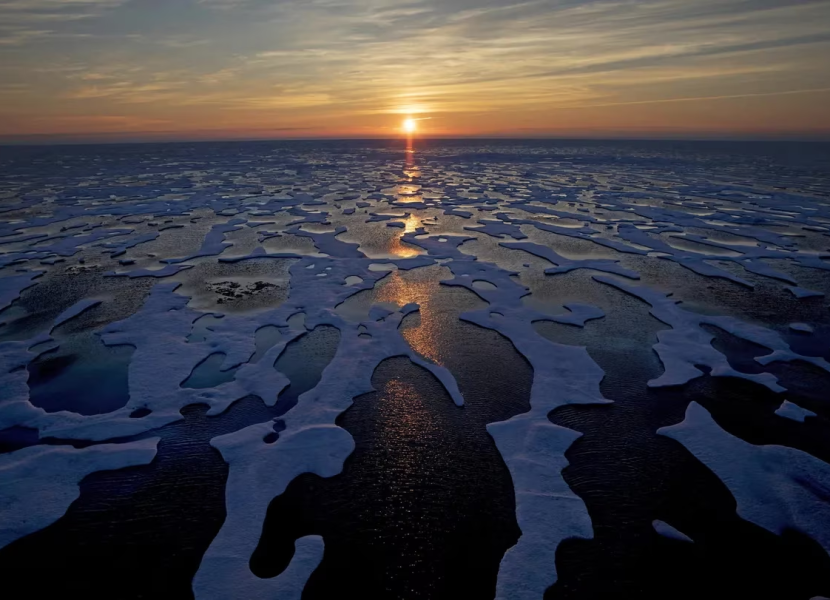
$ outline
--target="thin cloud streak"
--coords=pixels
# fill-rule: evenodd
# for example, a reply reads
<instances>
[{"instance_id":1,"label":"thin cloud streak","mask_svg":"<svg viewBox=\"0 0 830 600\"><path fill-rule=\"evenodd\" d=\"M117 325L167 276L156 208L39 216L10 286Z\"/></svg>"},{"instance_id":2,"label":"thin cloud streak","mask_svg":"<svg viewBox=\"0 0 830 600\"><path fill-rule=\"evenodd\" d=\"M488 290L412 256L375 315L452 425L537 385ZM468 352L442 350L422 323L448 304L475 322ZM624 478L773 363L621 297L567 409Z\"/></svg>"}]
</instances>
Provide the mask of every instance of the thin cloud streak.
<instances>
[{"instance_id":1,"label":"thin cloud streak","mask_svg":"<svg viewBox=\"0 0 830 600\"><path fill-rule=\"evenodd\" d=\"M717 96L705 96L661 99L597 104L589 104L580 106L566 107L575 109L586 108L592 108L635 105L650 104L681 102L693 102L747 98L771 96L780 96L830 92L830 87L825 88L821 88L797 90L789 90L774 92L742 94L725 95Z\"/></svg>"}]
</instances>

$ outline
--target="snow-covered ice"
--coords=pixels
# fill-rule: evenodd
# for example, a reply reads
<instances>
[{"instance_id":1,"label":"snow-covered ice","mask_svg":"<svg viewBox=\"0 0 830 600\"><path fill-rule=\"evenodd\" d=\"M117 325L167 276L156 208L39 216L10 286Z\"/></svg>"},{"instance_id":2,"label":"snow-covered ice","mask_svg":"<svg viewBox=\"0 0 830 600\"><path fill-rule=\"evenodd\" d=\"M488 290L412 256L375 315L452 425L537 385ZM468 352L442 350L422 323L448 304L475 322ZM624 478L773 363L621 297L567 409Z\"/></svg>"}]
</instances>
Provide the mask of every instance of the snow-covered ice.
<instances>
[{"instance_id":1,"label":"snow-covered ice","mask_svg":"<svg viewBox=\"0 0 830 600\"><path fill-rule=\"evenodd\" d=\"M716 474L730 490L737 502L737 512L741 517L777 534L781 534L787 529L794 529L810 536L830 553L830 505L826 501L830 493L830 465L804 452L782 446L755 446L729 434L718 426L709 413L699 404L691 402L687 410L685 420L680 424L660 429L658 433L677 440Z\"/></svg>"}]
</instances>

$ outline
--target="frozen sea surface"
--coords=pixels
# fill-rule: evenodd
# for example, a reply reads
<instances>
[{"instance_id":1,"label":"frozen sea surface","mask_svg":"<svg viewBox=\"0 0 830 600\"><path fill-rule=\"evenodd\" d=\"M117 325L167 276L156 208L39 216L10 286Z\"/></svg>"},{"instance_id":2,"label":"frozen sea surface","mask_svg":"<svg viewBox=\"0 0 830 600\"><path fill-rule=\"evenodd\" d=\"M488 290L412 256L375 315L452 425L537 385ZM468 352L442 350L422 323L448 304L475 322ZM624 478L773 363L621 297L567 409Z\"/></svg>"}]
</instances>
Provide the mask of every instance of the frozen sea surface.
<instances>
[{"instance_id":1,"label":"frozen sea surface","mask_svg":"<svg viewBox=\"0 0 830 600\"><path fill-rule=\"evenodd\" d=\"M830 594L830 145L780 143L476 141L223 143L0 148L0 567L3 598L41 597L251 599L403 598L528 599L709 598L804 599Z\"/></svg>"}]
</instances>

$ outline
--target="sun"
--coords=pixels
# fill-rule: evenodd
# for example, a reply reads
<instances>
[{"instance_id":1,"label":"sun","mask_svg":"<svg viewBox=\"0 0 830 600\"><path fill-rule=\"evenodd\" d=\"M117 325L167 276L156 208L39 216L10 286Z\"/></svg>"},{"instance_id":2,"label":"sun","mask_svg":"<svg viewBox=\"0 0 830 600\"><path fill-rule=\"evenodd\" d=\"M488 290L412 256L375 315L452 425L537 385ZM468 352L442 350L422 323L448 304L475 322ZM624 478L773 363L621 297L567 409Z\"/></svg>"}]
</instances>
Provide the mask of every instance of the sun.
<instances>
[{"instance_id":1,"label":"sun","mask_svg":"<svg viewBox=\"0 0 830 600\"><path fill-rule=\"evenodd\" d=\"M403 121L402 127L405 133L411 134L415 132L417 128L416 120L412 118L408 118Z\"/></svg>"}]
</instances>

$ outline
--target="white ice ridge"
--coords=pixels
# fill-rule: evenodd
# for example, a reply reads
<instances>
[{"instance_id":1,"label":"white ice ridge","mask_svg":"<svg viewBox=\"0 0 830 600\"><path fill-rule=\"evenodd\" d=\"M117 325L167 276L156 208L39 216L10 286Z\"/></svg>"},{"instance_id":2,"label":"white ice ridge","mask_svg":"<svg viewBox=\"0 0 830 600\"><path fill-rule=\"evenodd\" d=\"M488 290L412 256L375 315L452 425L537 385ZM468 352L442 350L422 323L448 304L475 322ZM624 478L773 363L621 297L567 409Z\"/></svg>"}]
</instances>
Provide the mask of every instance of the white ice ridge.
<instances>
[{"instance_id":1,"label":"white ice ridge","mask_svg":"<svg viewBox=\"0 0 830 600\"><path fill-rule=\"evenodd\" d=\"M802 287L792 286L787 286L786 290L787 289L796 297L800 299L806 298L817 297L822 297L825 295L821 292L815 291L807 289Z\"/></svg>"},{"instance_id":2,"label":"white ice ridge","mask_svg":"<svg viewBox=\"0 0 830 600\"><path fill-rule=\"evenodd\" d=\"M454 248L460 240L444 238L447 242L439 243L432 238L416 239L413 243L453 257L447 264L455 277L441 285L465 287L490 304L486 309L462 314L462 319L503 334L531 364L533 372L529 411L502 422L488 424L487 428L511 473L515 493L517 521L522 533L518 543L507 551L501 562L498 578L496 598L507 600L538 600L557 579L555 559L558 546L565 539L574 537L591 538L593 534L591 521L583 501L571 491L560 472L569 464L564 453L581 434L552 423L547 417L555 408L569 404L603 404L611 402L602 397L599 386L604 374L584 348L553 343L537 333L532 324L536 319L552 320L524 306L521 300L530 290L512 280L510 272L463 255ZM474 281L485 281L493 285L492 290L473 286ZM576 314L594 307L575 306L570 309ZM602 316L592 312L591 317Z\"/></svg>"},{"instance_id":3,"label":"white ice ridge","mask_svg":"<svg viewBox=\"0 0 830 600\"><path fill-rule=\"evenodd\" d=\"M101 247L111 250L110 257L114 258L125 254L127 250L147 242L153 241L159 237L159 231L152 231L147 233L129 238L126 240L121 240L120 241L97 244Z\"/></svg>"},{"instance_id":4,"label":"white ice ridge","mask_svg":"<svg viewBox=\"0 0 830 600\"><path fill-rule=\"evenodd\" d=\"M815 412L809 410L787 400L785 400L779 408L775 412L776 415L792 420L804 423L805 418L817 416Z\"/></svg>"},{"instance_id":5,"label":"white ice ridge","mask_svg":"<svg viewBox=\"0 0 830 600\"><path fill-rule=\"evenodd\" d=\"M44 410L33 407L29 402L28 373L26 367L38 354L29 350L34 346L54 340L47 334L42 334L30 340L0 342L0 377L4 383L0 387L0 430L17 425L32 419L47 416Z\"/></svg>"},{"instance_id":6,"label":"white ice ridge","mask_svg":"<svg viewBox=\"0 0 830 600\"><path fill-rule=\"evenodd\" d=\"M51 239L58 240L47 246L39 245L45 240L40 240L37 247L39 251L63 257L73 256L80 251L80 246L92 244L101 240L127 235L133 233L133 229L99 229L86 235L74 235L60 234L46 240ZM84 230L89 231L91 227Z\"/></svg>"},{"instance_id":7,"label":"white ice ridge","mask_svg":"<svg viewBox=\"0 0 830 600\"><path fill-rule=\"evenodd\" d=\"M189 269L194 265L178 264L170 264L158 269L137 269L125 272L117 272L113 271L105 273L104 276L111 276L116 277L125 276L131 278L149 277L162 278L175 275L181 271Z\"/></svg>"},{"instance_id":8,"label":"white ice ridge","mask_svg":"<svg viewBox=\"0 0 830 600\"><path fill-rule=\"evenodd\" d=\"M332 232L325 232L321 233L302 230L299 225L286 230L286 233L311 238L315 246L322 252L330 256L334 256L342 258L366 258L364 254L358 250L360 244L344 242L337 239L337 236L346 231L346 227L338 227Z\"/></svg>"},{"instance_id":9,"label":"white ice ridge","mask_svg":"<svg viewBox=\"0 0 830 600\"><path fill-rule=\"evenodd\" d=\"M727 316L710 316L687 311L678 306L678 302L670 298L663 292L646 287L628 284L607 276L597 275L592 278L598 281L617 288L644 301L652 307L650 313L656 318L673 328L657 332L658 343L653 346L664 367L664 373L659 377L648 382L649 387L681 385L704 374L695 365L704 365L710 367L712 376L727 376L743 378L766 386L777 393L785 390L771 373L751 374L740 372L732 368L726 357L710 345L715 336L703 329L702 325L715 326L735 336L770 349L771 353L754 359L763 366L778 361L786 362L798 360L804 361L830 372L830 363L819 357L804 356L793 352L777 332Z\"/></svg>"},{"instance_id":10,"label":"white ice ridge","mask_svg":"<svg viewBox=\"0 0 830 600\"><path fill-rule=\"evenodd\" d=\"M786 529L794 529L811 537L830 553L830 483L830 464L797 449L774 445L758 446L750 444L724 431L701 405L693 401L687 409L684 421L679 424L659 429L657 433L677 440L719 477L736 499L738 516L780 536Z\"/></svg>"},{"instance_id":11,"label":"white ice ridge","mask_svg":"<svg viewBox=\"0 0 830 600\"><path fill-rule=\"evenodd\" d=\"M54 321L52 327L52 331L56 328L77 316L89 309L94 307L100 304L102 300L89 298L81 300L61 313Z\"/></svg>"},{"instance_id":12,"label":"white ice ridge","mask_svg":"<svg viewBox=\"0 0 830 600\"><path fill-rule=\"evenodd\" d=\"M373 391L371 379L376 367L388 357L405 356L434 374L444 385L457 405L463 405L463 400L453 378L446 369L420 359L399 334L398 326L405 315L417 309L417 305L409 305L379 320L369 320L359 324L348 324L333 315L328 317L341 330L341 340L334 358L325 369L317 386L301 395L296 406L282 417L285 428L274 443L265 442L266 437L274 431L272 420L212 439L210 444L218 449L230 467L226 491L226 519L221 529L204 556L193 582L194 595L201 600L211 598L223 599L236 595L254 600L275 597L278 580L264 582L250 571L249 562L259 540L267 509L273 498L282 494L293 479L304 473L313 473L323 477L331 477L341 472L344 462L354 449L354 440L348 432L335 424L336 418L351 406L355 397ZM319 313L308 317L321 319L325 316Z\"/></svg>"},{"instance_id":13,"label":"white ice ridge","mask_svg":"<svg viewBox=\"0 0 830 600\"><path fill-rule=\"evenodd\" d=\"M45 271L26 272L0 278L0 311L5 310L12 302L18 298L23 290L36 285L35 279L43 274Z\"/></svg>"},{"instance_id":14,"label":"white ice ridge","mask_svg":"<svg viewBox=\"0 0 830 600\"><path fill-rule=\"evenodd\" d=\"M578 269L590 269L623 276L632 279L640 279L640 274L620 266L618 260L600 259L594 259L574 260L563 257L549 247L529 242L501 242L501 246L512 249L521 250L549 261L558 266L544 270L546 274L552 274L566 273Z\"/></svg>"},{"instance_id":15,"label":"white ice ridge","mask_svg":"<svg viewBox=\"0 0 830 600\"><path fill-rule=\"evenodd\" d=\"M659 520L655 520L651 523L654 529L661 536L679 541L688 542L690 543L694 541L686 535L664 521Z\"/></svg>"},{"instance_id":16,"label":"white ice ridge","mask_svg":"<svg viewBox=\"0 0 830 600\"><path fill-rule=\"evenodd\" d=\"M565 314L552 316L545 319L538 320L548 320L568 325L573 325L579 327L583 327L587 321L602 318L606 315L602 310L591 305L576 303L570 303L563 306L570 312Z\"/></svg>"},{"instance_id":17,"label":"white ice ridge","mask_svg":"<svg viewBox=\"0 0 830 600\"><path fill-rule=\"evenodd\" d=\"M0 455L0 548L24 536L48 526L63 516L70 504L80 496L79 483L84 477L95 472L148 464L155 458L159 437L127 443L94 445L80 450L70 446L39 445Z\"/></svg>"},{"instance_id":18,"label":"white ice ridge","mask_svg":"<svg viewBox=\"0 0 830 600\"><path fill-rule=\"evenodd\" d=\"M308 579L322 560L324 552L324 544L322 536L306 536L296 540L294 554L287 568L275 578L263 579L251 575L239 580L230 580L225 577L225 572L203 574L198 589L194 580L194 591L196 598L208 598L225 599L238 598L248 600L301 600L302 594ZM249 559L230 554L225 559L234 563L242 559L247 563ZM234 548L228 548L229 553Z\"/></svg>"},{"instance_id":19,"label":"white ice ridge","mask_svg":"<svg viewBox=\"0 0 830 600\"><path fill-rule=\"evenodd\" d=\"M527 237L517 225L499 220L494 220L480 219L477 226L465 226L464 229L475 232L481 232L496 238L501 238L505 235L517 240L526 239Z\"/></svg>"}]
</instances>

